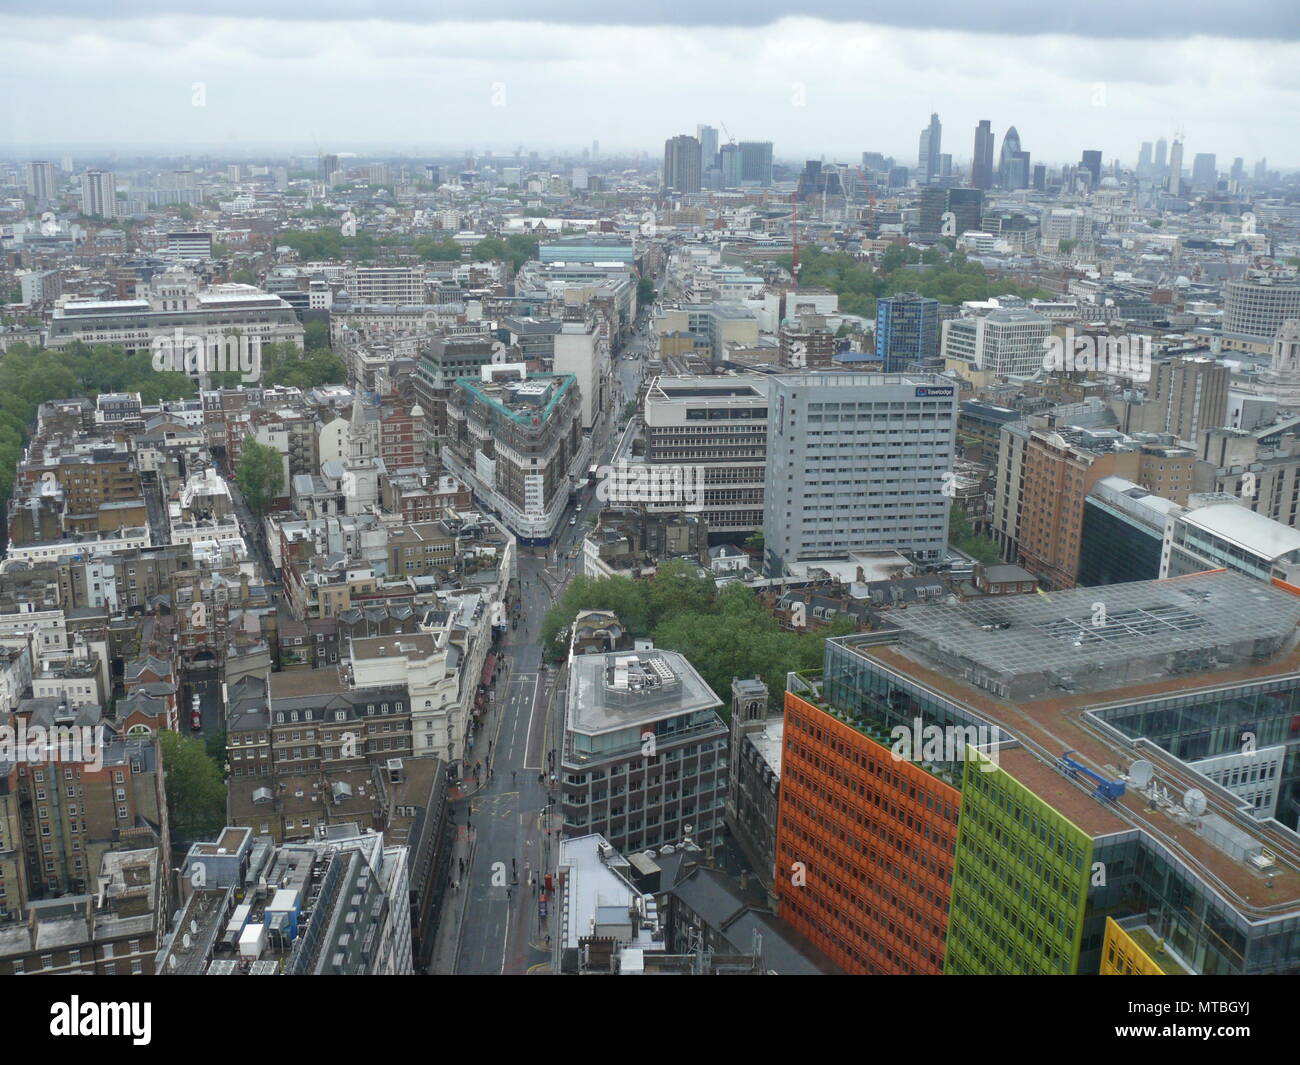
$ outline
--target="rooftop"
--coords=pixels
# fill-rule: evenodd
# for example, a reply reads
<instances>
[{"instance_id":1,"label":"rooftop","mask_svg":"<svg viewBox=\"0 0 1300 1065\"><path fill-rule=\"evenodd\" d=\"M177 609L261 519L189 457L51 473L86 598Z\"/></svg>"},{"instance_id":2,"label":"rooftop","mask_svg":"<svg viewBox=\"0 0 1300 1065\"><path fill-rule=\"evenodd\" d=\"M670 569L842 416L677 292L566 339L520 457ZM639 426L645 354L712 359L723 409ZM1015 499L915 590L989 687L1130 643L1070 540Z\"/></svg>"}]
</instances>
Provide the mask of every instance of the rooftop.
<instances>
[{"instance_id":1,"label":"rooftop","mask_svg":"<svg viewBox=\"0 0 1300 1065\"><path fill-rule=\"evenodd\" d=\"M671 651L653 650L576 656L571 660L567 723L570 729L587 734L616 731L665 719L712 709L722 702L683 655Z\"/></svg>"}]
</instances>

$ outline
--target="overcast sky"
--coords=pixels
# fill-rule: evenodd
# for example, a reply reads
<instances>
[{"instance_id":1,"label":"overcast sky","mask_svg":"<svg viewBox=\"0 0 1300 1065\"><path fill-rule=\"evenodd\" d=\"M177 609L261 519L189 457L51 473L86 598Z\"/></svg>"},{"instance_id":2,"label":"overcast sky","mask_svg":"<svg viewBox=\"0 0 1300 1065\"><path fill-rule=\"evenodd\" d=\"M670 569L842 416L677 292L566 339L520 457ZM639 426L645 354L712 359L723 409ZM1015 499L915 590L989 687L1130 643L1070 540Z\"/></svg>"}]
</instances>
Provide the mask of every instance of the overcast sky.
<instances>
[{"instance_id":1,"label":"overcast sky","mask_svg":"<svg viewBox=\"0 0 1300 1065\"><path fill-rule=\"evenodd\" d=\"M600 140L603 154L624 148L660 153L665 138L705 123L725 127L734 139L773 140L777 158L857 159L863 150L878 150L914 165L919 131L934 109L943 122L943 150L967 161L977 120L990 119L998 139L1012 123L1036 162L1076 161L1085 147L1132 164L1140 142L1186 130L1186 166L1196 152L1215 151L1224 170L1237 155L1279 166L1300 165L1300 0L1147 4L1138 0L1093 0L1066 14L1036 2L805 0L797 11L771 0L724 4L675 0L599 3L589 0L457 0L439 5L401 0L223 1L212 15L172 15L181 5L160 0L74 0L40 5L0 0L0 39L7 43L0 71L0 152L20 156L80 148L215 150L237 155L273 150L349 152L578 148Z\"/></svg>"}]
</instances>

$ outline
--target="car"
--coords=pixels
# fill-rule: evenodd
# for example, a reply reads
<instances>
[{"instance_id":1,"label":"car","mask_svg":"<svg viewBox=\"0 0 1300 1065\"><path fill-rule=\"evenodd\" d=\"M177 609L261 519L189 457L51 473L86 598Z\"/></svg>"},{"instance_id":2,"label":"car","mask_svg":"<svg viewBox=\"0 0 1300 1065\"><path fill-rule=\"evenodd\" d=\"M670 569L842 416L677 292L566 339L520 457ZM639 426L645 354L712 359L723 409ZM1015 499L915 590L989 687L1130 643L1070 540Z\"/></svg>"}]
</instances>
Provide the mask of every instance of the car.
<instances>
[{"instance_id":1,"label":"car","mask_svg":"<svg viewBox=\"0 0 1300 1065\"><path fill-rule=\"evenodd\" d=\"M569 523L570 526L576 526L578 522L577 516L570 518Z\"/></svg>"},{"instance_id":2,"label":"car","mask_svg":"<svg viewBox=\"0 0 1300 1065\"><path fill-rule=\"evenodd\" d=\"M191 727L194 731L198 731L202 729L203 725L201 710L196 709L192 712L191 721Z\"/></svg>"}]
</instances>

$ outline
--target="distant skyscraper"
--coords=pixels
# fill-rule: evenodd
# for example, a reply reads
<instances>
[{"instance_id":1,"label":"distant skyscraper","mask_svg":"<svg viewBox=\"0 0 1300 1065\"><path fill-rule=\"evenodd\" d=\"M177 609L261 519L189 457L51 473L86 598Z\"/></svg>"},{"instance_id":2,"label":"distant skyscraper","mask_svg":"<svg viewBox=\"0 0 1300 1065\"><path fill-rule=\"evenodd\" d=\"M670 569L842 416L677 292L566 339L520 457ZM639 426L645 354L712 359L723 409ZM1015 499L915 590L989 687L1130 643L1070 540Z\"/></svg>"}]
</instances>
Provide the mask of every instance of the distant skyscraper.
<instances>
[{"instance_id":1,"label":"distant skyscraper","mask_svg":"<svg viewBox=\"0 0 1300 1065\"><path fill-rule=\"evenodd\" d=\"M993 163L994 137L989 120L981 120L976 127L970 184L974 189L989 190L993 183Z\"/></svg>"},{"instance_id":2,"label":"distant skyscraper","mask_svg":"<svg viewBox=\"0 0 1300 1065\"><path fill-rule=\"evenodd\" d=\"M1254 167L1254 182L1258 184L1265 184L1267 180L1267 159L1259 159Z\"/></svg>"},{"instance_id":3,"label":"distant skyscraper","mask_svg":"<svg viewBox=\"0 0 1300 1065\"><path fill-rule=\"evenodd\" d=\"M918 159L919 179L922 184L930 184L940 175L941 157L941 125L937 113L932 113L929 124L922 132L920 137Z\"/></svg>"},{"instance_id":4,"label":"distant skyscraper","mask_svg":"<svg viewBox=\"0 0 1300 1065\"><path fill-rule=\"evenodd\" d=\"M708 170L718 166L718 154L719 144L718 129L702 124L697 126L697 132L696 136L701 145L702 165L702 170Z\"/></svg>"},{"instance_id":5,"label":"distant skyscraper","mask_svg":"<svg viewBox=\"0 0 1300 1065\"><path fill-rule=\"evenodd\" d=\"M1045 164L1035 164L1033 168L1032 186L1035 190L1042 191L1046 189L1046 168Z\"/></svg>"},{"instance_id":6,"label":"distant skyscraper","mask_svg":"<svg viewBox=\"0 0 1300 1065\"><path fill-rule=\"evenodd\" d=\"M339 169L338 156L333 154L321 154L318 160L318 176L321 181L328 183L330 176Z\"/></svg>"},{"instance_id":7,"label":"distant skyscraper","mask_svg":"<svg viewBox=\"0 0 1300 1065\"><path fill-rule=\"evenodd\" d=\"M1153 166L1153 177L1162 178L1166 175L1167 161L1167 142L1165 138L1161 138L1156 142Z\"/></svg>"},{"instance_id":8,"label":"distant skyscraper","mask_svg":"<svg viewBox=\"0 0 1300 1065\"><path fill-rule=\"evenodd\" d=\"M1011 126L1004 137L999 158L999 184L1006 189L1020 189L1028 186L1030 173L1028 153L1022 151L1019 135L1016 128Z\"/></svg>"},{"instance_id":9,"label":"distant skyscraper","mask_svg":"<svg viewBox=\"0 0 1300 1065\"><path fill-rule=\"evenodd\" d=\"M1182 170L1183 148L1181 141L1175 139L1170 150L1168 178L1167 185L1169 191L1175 195L1179 195L1181 190L1181 176Z\"/></svg>"},{"instance_id":10,"label":"distant skyscraper","mask_svg":"<svg viewBox=\"0 0 1300 1065\"><path fill-rule=\"evenodd\" d=\"M599 140L593 140L591 150L591 158L594 160L599 158L600 150L600 145Z\"/></svg>"},{"instance_id":11,"label":"distant skyscraper","mask_svg":"<svg viewBox=\"0 0 1300 1065\"><path fill-rule=\"evenodd\" d=\"M1218 180L1216 155L1212 153L1198 153L1194 158L1192 173L1192 187L1197 190L1214 191Z\"/></svg>"},{"instance_id":12,"label":"distant skyscraper","mask_svg":"<svg viewBox=\"0 0 1300 1065\"><path fill-rule=\"evenodd\" d=\"M1243 184L1245 180L1244 157L1235 157L1233 163L1230 174L1230 180L1238 184Z\"/></svg>"},{"instance_id":13,"label":"distant skyscraper","mask_svg":"<svg viewBox=\"0 0 1300 1065\"><path fill-rule=\"evenodd\" d=\"M1151 142L1143 142L1139 154L1137 166L1137 173L1139 177L1144 177L1149 176L1152 168L1152 149L1153 147Z\"/></svg>"},{"instance_id":14,"label":"distant skyscraper","mask_svg":"<svg viewBox=\"0 0 1300 1065\"><path fill-rule=\"evenodd\" d=\"M82 214L90 216L97 216L107 219L117 218L116 181L115 174L107 171L89 170L82 175Z\"/></svg>"},{"instance_id":15,"label":"distant skyscraper","mask_svg":"<svg viewBox=\"0 0 1300 1065\"><path fill-rule=\"evenodd\" d=\"M32 161L27 164L26 171L26 178L27 190L40 205L54 198L56 187L55 169L53 162L43 161Z\"/></svg>"},{"instance_id":16,"label":"distant skyscraper","mask_svg":"<svg viewBox=\"0 0 1300 1065\"><path fill-rule=\"evenodd\" d=\"M664 161L664 189L683 193L698 193L701 189L701 146L697 139L688 135L680 135L666 141Z\"/></svg>"},{"instance_id":17,"label":"distant skyscraper","mask_svg":"<svg viewBox=\"0 0 1300 1065\"><path fill-rule=\"evenodd\" d=\"M1095 189L1099 186L1101 178L1102 152L1095 150L1086 150L1082 152L1080 166L1090 174L1090 188Z\"/></svg>"},{"instance_id":18,"label":"distant skyscraper","mask_svg":"<svg viewBox=\"0 0 1300 1065\"><path fill-rule=\"evenodd\" d=\"M719 165L722 177L723 188L738 188L741 183L741 153L739 145L729 144L721 147L719 154Z\"/></svg>"},{"instance_id":19,"label":"distant skyscraper","mask_svg":"<svg viewBox=\"0 0 1300 1065\"><path fill-rule=\"evenodd\" d=\"M772 170L773 148L772 142L740 142L741 174L741 184L753 184L766 187L772 185Z\"/></svg>"}]
</instances>

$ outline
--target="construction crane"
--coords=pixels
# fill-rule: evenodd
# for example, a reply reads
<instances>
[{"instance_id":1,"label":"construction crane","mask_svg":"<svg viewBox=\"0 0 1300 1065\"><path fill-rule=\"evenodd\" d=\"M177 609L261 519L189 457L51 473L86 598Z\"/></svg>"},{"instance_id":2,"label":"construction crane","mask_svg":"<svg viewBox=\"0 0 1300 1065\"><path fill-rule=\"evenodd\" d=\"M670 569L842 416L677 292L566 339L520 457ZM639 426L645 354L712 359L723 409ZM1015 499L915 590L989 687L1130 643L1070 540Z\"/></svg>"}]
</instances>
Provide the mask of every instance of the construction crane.
<instances>
[{"instance_id":1,"label":"construction crane","mask_svg":"<svg viewBox=\"0 0 1300 1065\"><path fill-rule=\"evenodd\" d=\"M728 140L728 144L733 145L737 143L734 137L731 136L725 125L725 122L720 121L720 126L724 134Z\"/></svg>"},{"instance_id":2,"label":"construction crane","mask_svg":"<svg viewBox=\"0 0 1300 1065\"><path fill-rule=\"evenodd\" d=\"M800 251L798 237L798 195L797 190L791 193L791 201L793 210L792 221L792 259L791 272L797 289L800 269Z\"/></svg>"}]
</instances>

